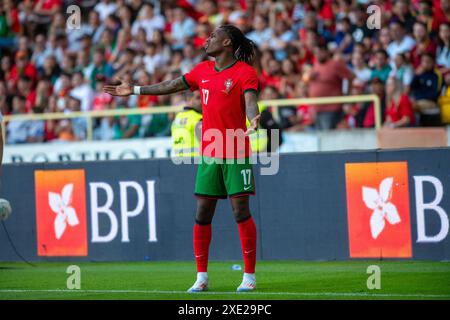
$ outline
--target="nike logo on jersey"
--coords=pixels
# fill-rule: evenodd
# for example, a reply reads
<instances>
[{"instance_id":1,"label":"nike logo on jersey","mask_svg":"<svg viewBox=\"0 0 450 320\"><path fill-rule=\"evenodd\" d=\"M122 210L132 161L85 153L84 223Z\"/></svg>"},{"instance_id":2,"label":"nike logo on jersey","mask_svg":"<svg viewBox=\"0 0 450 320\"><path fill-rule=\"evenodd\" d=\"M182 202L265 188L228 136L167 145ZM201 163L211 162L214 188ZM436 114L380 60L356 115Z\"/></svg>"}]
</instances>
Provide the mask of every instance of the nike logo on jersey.
<instances>
[{"instance_id":1,"label":"nike logo on jersey","mask_svg":"<svg viewBox=\"0 0 450 320\"><path fill-rule=\"evenodd\" d=\"M244 190L246 191L252 188L250 187L252 186L250 186L245 187L244 185Z\"/></svg>"},{"instance_id":2,"label":"nike logo on jersey","mask_svg":"<svg viewBox=\"0 0 450 320\"><path fill-rule=\"evenodd\" d=\"M201 83L205 83L211 81L209 80L201 80Z\"/></svg>"}]
</instances>

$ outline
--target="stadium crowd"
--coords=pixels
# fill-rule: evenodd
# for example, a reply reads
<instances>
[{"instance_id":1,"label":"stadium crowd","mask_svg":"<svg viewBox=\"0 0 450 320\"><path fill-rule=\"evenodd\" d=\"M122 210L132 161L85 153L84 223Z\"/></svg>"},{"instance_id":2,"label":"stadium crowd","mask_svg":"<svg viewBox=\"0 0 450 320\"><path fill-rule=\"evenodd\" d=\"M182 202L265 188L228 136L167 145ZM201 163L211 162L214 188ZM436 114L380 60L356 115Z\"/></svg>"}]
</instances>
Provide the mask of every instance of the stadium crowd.
<instances>
[{"instance_id":1,"label":"stadium crowd","mask_svg":"<svg viewBox=\"0 0 450 320\"><path fill-rule=\"evenodd\" d=\"M335 0L272 1L268 0L180 0L158 1L132 0L80 0L76 1L50 0L3 0L0 5L0 109L3 115L101 110L128 108L156 108L162 105L185 105L188 93L166 96L145 96L113 97L103 92L103 85L122 79L142 86L181 76L206 57L202 48L210 32L218 25L235 24L256 44L258 53L255 65L260 77L260 99L335 96L370 93L378 95L382 101L383 125L392 128L408 126L433 126L442 124L440 111L450 107L445 97L450 96L450 0ZM374 107L371 103L314 106L304 105L281 108L279 112L280 126L287 131L363 128L373 127L375 122ZM86 119L77 119L37 121L17 120L7 123L6 143L82 140L86 138ZM94 138L99 140L162 136L170 135L170 126L173 114L144 115L100 118L95 123ZM366 22L374 17L367 12L368 5L376 4L381 11L379 29ZM73 3L81 9L81 20L77 20L76 11L66 10Z\"/></svg>"}]
</instances>

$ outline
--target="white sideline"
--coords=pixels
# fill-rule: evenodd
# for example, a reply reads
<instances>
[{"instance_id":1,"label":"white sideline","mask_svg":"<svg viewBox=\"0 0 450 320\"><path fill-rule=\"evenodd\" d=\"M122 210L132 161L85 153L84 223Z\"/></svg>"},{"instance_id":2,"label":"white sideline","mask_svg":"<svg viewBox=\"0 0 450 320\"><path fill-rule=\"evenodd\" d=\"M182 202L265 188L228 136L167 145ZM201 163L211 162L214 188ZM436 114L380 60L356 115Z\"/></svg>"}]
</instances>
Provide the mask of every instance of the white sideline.
<instances>
[{"instance_id":1,"label":"white sideline","mask_svg":"<svg viewBox=\"0 0 450 320\"><path fill-rule=\"evenodd\" d=\"M341 296L346 297L401 297L408 298L406 297L415 298L450 298L450 294L419 294L385 293L387 294L379 293L355 292L357 293L345 292L340 293L338 292L250 292L246 293L228 292L205 292L201 293L195 293L195 295L219 295L228 294L243 295L241 294L250 295L271 295L308 296L324 296L337 297ZM175 291L153 290L84 290L54 289L0 289L0 293L121 293L128 294L126 293L156 294L189 294L185 291Z\"/></svg>"}]
</instances>

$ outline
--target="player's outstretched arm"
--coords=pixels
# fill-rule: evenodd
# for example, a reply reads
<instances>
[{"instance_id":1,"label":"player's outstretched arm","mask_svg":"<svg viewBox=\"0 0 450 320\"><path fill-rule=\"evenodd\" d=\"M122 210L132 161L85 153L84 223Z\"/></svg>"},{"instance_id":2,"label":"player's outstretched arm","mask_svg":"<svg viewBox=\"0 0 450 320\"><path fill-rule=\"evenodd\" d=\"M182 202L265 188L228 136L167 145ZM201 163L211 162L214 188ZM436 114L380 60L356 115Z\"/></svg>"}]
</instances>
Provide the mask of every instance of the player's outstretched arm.
<instances>
[{"instance_id":1,"label":"player's outstretched arm","mask_svg":"<svg viewBox=\"0 0 450 320\"><path fill-rule=\"evenodd\" d=\"M166 81L152 85L144 86L139 86L139 92L135 92L135 87L132 85L122 80L120 85L108 85L103 88L105 92L115 96L127 96L132 94L149 95L162 95L174 93L181 91L186 90L186 87L181 77L171 80Z\"/></svg>"},{"instance_id":2,"label":"player's outstretched arm","mask_svg":"<svg viewBox=\"0 0 450 320\"><path fill-rule=\"evenodd\" d=\"M257 95L255 91L252 90L245 92L246 113L247 117L250 121L250 125L245 134L250 134L256 131L258 127L260 118L260 115L261 117L257 103Z\"/></svg>"}]
</instances>

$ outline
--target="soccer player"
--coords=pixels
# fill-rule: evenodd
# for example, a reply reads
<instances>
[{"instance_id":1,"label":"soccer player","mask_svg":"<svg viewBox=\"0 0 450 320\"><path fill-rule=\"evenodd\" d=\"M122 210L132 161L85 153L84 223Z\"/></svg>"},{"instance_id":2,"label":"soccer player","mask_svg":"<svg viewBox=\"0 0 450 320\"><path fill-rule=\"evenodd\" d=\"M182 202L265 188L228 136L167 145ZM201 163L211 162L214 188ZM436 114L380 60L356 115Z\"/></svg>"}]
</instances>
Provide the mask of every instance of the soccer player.
<instances>
[{"instance_id":1,"label":"soccer player","mask_svg":"<svg viewBox=\"0 0 450 320\"><path fill-rule=\"evenodd\" d=\"M196 219L193 231L194 252L197 266L197 279L188 292L201 292L208 290L208 277L207 273L209 248L211 240L211 224L218 199L230 198L232 208L238 227L244 262L244 271L243 280L236 291L253 291L256 287L255 269L256 261L256 227L249 208L249 195L254 194L254 181L250 156L249 134L257 130L260 116L257 104L257 94L259 87L256 71L251 67L255 54L254 44L237 28L231 25L225 25L215 29L205 43L206 53L216 61L202 61L188 73L179 78L148 86L134 86L123 82L117 86L105 86L105 91L113 95L126 96L131 94L158 95L175 93L187 89L200 91L201 95L203 115L201 152L202 157L197 172L195 190L197 201ZM221 133L223 143L220 145L212 135L217 132ZM231 132L237 133L231 139L227 139ZM246 128L246 116L250 121L250 126ZM220 161L225 159L234 161Z\"/></svg>"}]
</instances>

